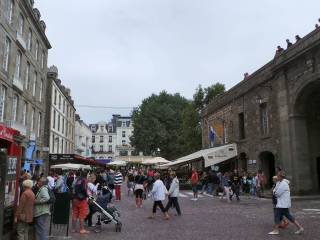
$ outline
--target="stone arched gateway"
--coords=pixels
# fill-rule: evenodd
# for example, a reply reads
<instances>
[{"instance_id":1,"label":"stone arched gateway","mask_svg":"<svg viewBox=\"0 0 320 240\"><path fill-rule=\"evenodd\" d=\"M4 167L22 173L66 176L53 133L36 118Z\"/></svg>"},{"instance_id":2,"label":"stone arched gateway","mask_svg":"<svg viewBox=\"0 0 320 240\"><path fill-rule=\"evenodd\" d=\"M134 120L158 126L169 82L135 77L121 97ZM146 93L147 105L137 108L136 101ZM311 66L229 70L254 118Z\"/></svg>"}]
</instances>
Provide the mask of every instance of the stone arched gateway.
<instances>
[{"instance_id":1,"label":"stone arched gateway","mask_svg":"<svg viewBox=\"0 0 320 240\"><path fill-rule=\"evenodd\" d=\"M295 179L294 183L300 193L311 193L320 192L320 79L311 82L304 86L298 93L293 106L293 113L291 117L291 131L292 143L291 147L292 151L293 164L292 168L295 169L293 174Z\"/></svg>"},{"instance_id":2,"label":"stone arched gateway","mask_svg":"<svg viewBox=\"0 0 320 240\"><path fill-rule=\"evenodd\" d=\"M268 151L264 151L260 153L258 157L260 162L259 165L260 165L260 169L263 170L264 173L266 177L267 183L267 187L271 187L272 185L272 178L275 174L275 167L276 169L275 162L275 156L272 152Z\"/></svg>"}]
</instances>

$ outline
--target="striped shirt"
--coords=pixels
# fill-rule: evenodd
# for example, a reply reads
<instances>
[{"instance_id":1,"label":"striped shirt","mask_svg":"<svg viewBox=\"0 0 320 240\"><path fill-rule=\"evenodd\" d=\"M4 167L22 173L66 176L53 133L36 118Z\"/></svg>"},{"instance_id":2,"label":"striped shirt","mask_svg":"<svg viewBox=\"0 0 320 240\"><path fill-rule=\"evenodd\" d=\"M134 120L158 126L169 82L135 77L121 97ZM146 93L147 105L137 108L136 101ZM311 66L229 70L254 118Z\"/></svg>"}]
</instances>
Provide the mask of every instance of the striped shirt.
<instances>
[{"instance_id":1,"label":"striped shirt","mask_svg":"<svg viewBox=\"0 0 320 240\"><path fill-rule=\"evenodd\" d=\"M123 181L123 177L121 173L119 172L115 174L114 179L114 184L117 185L121 185Z\"/></svg>"}]
</instances>

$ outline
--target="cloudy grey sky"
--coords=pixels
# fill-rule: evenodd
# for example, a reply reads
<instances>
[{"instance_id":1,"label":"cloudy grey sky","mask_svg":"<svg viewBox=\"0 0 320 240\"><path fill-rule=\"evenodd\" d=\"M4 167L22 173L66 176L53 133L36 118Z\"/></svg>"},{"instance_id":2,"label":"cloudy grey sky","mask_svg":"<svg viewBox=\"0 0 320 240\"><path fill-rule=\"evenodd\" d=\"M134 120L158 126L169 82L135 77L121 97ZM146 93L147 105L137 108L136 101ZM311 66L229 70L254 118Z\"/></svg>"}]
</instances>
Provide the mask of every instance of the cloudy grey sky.
<instances>
[{"instance_id":1,"label":"cloudy grey sky","mask_svg":"<svg viewBox=\"0 0 320 240\"><path fill-rule=\"evenodd\" d=\"M241 80L244 72L252 73L274 57L275 47L279 44L285 47L285 38L293 39L296 34L304 35L314 29L314 25L319 17L320 0L303 1L299 0L258 0L228 1L206 0L41 0L36 0L36 4L47 24L47 34L53 47L49 54L49 65L58 65L59 75L65 85L71 88L76 105L98 105L120 107L138 106L142 100L152 94L165 90L171 93L178 92L190 99L198 85L207 86L218 81L224 83L228 89ZM78 112L87 123L110 119L113 113L129 114L131 110L77 108Z\"/></svg>"}]
</instances>

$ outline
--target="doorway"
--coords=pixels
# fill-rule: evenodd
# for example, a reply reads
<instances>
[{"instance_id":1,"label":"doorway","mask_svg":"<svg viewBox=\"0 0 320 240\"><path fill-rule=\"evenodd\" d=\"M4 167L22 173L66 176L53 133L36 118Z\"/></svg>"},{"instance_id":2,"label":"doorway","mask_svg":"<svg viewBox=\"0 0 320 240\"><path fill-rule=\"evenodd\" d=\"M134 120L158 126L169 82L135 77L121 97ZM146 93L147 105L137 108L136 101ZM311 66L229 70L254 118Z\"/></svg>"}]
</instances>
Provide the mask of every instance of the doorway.
<instances>
[{"instance_id":1,"label":"doorway","mask_svg":"<svg viewBox=\"0 0 320 240\"><path fill-rule=\"evenodd\" d=\"M261 166L260 169L264 172L267 182L267 187L271 188L272 186L272 178L275 174L275 157L273 153L269 151L264 151L259 154L260 166Z\"/></svg>"}]
</instances>

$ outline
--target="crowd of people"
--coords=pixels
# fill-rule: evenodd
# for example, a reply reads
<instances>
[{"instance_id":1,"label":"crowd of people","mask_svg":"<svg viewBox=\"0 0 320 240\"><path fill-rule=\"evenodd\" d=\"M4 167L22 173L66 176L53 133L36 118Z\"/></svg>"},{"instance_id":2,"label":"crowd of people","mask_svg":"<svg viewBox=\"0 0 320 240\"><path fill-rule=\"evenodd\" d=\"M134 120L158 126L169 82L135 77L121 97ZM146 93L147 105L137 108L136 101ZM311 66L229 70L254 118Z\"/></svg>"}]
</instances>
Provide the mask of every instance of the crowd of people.
<instances>
[{"instance_id":1,"label":"crowd of people","mask_svg":"<svg viewBox=\"0 0 320 240\"><path fill-rule=\"evenodd\" d=\"M176 173L171 168L160 173L151 168L141 169L130 169L125 172L118 170L114 171L110 169L105 170L89 171L64 172L58 169L49 173L48 177L40 176L31 178L30 173L24 172L21 176L21 196L14 220L17 225L18 240L28 240L28 234L31 222L33 223L37 240L47 240L47 223L57 194L64 193L69 193L72 209L72 231L77 233L77 226L79 222L79 234L88 234L87 226L101 225L99 218L93 224L93 217L96 209L89 200L93 197L100 205L106 207L113 197L113 191L115 196L115 201L121 201L121 186L125 180L127 196L134 195L136 208L142 208L144 199L152 198L153 205L149 219L155 219L158 207L163 214L164 219L170 219L169 210L175 208L177 217L182 215L178 199L180 194L180 183ZM194 167L189 178L193 193L192 201L198 201L199 194L211 194L231 202L235 196L238 202L241 194L247 194L256 197L263 197L267 180L262 170L254 174L249 174L241 170L227 171L223 173L211 170L199 172ZM289 212L291 205L289 181L285 177L285 172L277 167L277 176L273 176L273 183L272 192L274 208L274 217L275 225L273 230L269 234L275 235L279 233L279 229L286 228L290 221L299 228L295 234L300 234L305 230Z\"/></svg>"}]
</instances>

